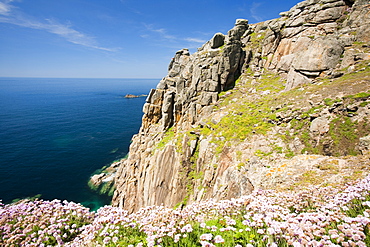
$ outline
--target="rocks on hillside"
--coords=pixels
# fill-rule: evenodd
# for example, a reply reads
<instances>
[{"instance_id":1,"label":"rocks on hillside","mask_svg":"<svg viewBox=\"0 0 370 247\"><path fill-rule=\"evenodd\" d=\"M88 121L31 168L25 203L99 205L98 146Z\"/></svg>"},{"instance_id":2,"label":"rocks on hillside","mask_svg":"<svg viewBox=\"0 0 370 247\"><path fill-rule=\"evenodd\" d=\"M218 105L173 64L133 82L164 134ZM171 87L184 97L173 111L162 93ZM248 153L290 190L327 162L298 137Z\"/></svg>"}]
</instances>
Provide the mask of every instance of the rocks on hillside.
<instances>
[{"instance_id":1,"label":"rocks on hillside","mask_svg":"<svg viewBox=\"0 0 370 247\"><path fill-rule=\"evenodd\" d=\"M93 190L98 192L98 193L107 195L112 196L114 192L115 186L115 181L116 173L118 168L121 164L123 160L115 162L113 162L109 167L105 167L96 174L93 174L90 178L88 182L88 186Z\"/></svg>"},{"instance_id":2,"label":"rocks on hillside","mask_svg":"<svg viewBox=\"0 0 370 247\"><path fill-rule=\"evenodd\" d=\"M313 79L321 75L327 75L334 74L343 53L347 46L351 46L354 41L366 40L363 34L359 35L352 30L362 30L369 35L369 26L370 22L368 18L369 13L363 10L364 4L357 0L354 5L346 3L345 1L305 1L300 3L295 6L288 12L281 13L282 18L266 23L271 30L275 30L273 40L281 39L276 50L267 50L262 56L272 57L271 61L267 60L264 66L287 74L287 81L286 90L288 90L302 84L313 82ZM276 26L284 26L284 29L280 29L278 35L276 35ZM360 21L358 17L359 15L365 18ZM267 31L266 35L271 35Z\"/></svg>"},{"instance_id":3,"label":"rocks on hillside","mask_svg":"<svg viewBox=\"0 0 370 247\"><path fill-rule=\"evenodd\" d=\"M370 135L360 138L359 147L359 149L363 155L367 155L370 154Z\"/></svg>"},{"instance_id":4,"label":"rocks on hillside","mask_svg":"<svg viewBox=\"0 0 370 247\"><path fill-rule=\"evenodd\" d=\"M342 122L359 123L369 118L368 97L356 101L344 99L351 92L341 89L341 94L330 96L337 101L326 102L324 96L320 97L301 88L280 106L274 105L271 110L259 109L260 115L267 114L259 123L254 123L248 137L237 142L224 135L225 129L233 130L236 123L225 121L232 116L242 116L246 119L255 109L252 103L262 105L261 99L270 95L276 100L282 95L304 85L317 83L322 78L338 82L338 88L342 85L340 79L348 73L367 71L366 62L370 60L370 29L369 2L364 0L351 1L335 0L307 0L299 3L286 12L281 13L281 18L253 24L243 19L236 20L235 26L225 34L217 33L194 54L190 54L188 49L178 50L168 66L168 73L149 94L143 107L142 125L138 134L133 137L128 159L119 166L115 180L116 189L112 203L133 212L143 206L164 204L169 207L210 198L227 199L251 192L253 189L278 185L289 181L292 173L298 179L298 174L313 169L320 175L325 169L316 168L322 163L334 163L345 169L346 161L324 157L299 156L291 160L285 155L303 153L308 146L313 150L320 148L327 154L334 152L332 147L347 140L332 140L333 127L339 133ZM364 85L369 85L369 77L364 77L357 80L351 79L356 92L367 92ZM368 148L367 139L361 135L358 149L366 155ZM257 132L266 125L273 126L264 134ZM218 125L224 126L218 134L214 132ZM357 132L362 134L368 131L365 127ZM340 178L334 174L330 179L334 181ZM308 131L301 134L299 128L304 128ZM242 110L234 110L248 103ZM274 176L283 170L282 176ZM280 90L286 92L276 92L276 87ZM222 102L230 102L226 107ZM282 80L286 84L281 87ZM271 104L276 103L269 98ZM304 126L299 126L300 120Z\"/></svg>"}]
</instances>

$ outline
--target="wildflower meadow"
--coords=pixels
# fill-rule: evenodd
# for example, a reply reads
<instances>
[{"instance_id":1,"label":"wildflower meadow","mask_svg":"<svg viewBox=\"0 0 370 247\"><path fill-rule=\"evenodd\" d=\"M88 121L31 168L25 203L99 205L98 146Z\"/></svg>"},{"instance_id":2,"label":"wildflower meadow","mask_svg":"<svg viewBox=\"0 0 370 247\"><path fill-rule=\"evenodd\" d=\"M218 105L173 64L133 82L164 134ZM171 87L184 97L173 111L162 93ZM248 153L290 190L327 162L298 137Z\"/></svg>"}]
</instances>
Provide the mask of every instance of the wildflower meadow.
<instances>
[{"instance_id":1,"label":"wildflower meadow","mask_svg":"<svg viewBox=\"0 0 370 247\"><path fill-rule=\"evenodd\" d=\"M370 236L369 232L370 220L370 175L364 179L340 189L329 187L310 187L304 190L280 192L269 190L256 190L252 194L230 200L216 201L210 200L189 205L181 209L173 209L162 206L154 206L143 208L137 212L130 214L126 211L117 207L107 206L101 208L96 212L92 212L79 204L59 200L49 201L38 200L21 202L16 204L0 205L0 246L127 246L131 247L150 246L230 246L234 247L281 246L370 246Z\"/></svg>"}]
</instances>

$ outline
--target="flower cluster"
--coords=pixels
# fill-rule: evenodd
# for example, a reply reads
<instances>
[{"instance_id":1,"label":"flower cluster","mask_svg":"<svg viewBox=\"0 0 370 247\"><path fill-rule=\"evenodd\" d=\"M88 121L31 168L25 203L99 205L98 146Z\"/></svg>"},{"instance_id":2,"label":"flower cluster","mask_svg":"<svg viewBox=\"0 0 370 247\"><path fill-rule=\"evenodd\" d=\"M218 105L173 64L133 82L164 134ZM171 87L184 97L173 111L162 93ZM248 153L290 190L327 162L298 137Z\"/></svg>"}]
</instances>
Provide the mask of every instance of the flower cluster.
<instances>
[{"instance_id":1,"label":"flower cluster","mask_svg":"<svg viewBox=\"0 0 370 247\"><path fill-rule=\"evenodd\" d=\"M57 200L49 201L36 200L34 201L25 201L9 205L1 205L0 210L0 246L37 246L60 245L73 240L81 231L81 227L92 222L94 215L86 208L78 204L71 202Z\"/></svg>"},{"instance_id":2,"label":"flower cluster","mask_svg":"<svg viewBox=\"0 0 370 247\"><path fill-rule=\"evenodd\" d=\"M219 201L210 200L192 204L182 209L172 209L161 206L154 206L143 208L137 212L130 214L126 211L116 207L106 206L93 213L77 204L55 201L50 202L38 201L21 203L14 205L0 205L0 246L18 245L31 246L61 245L66 246L122 246L137 247L146 246L150 247L169 246L225 246L240 247L269 246L273 247L282 246L370 246L370 236L369 232L370 220L370 176L354 184L346 186L342 191L329 187L312 187L305 190L293 192L278 192L271 190L256 190L252 194L235 199Z\"/></svg>"}]
</instances>

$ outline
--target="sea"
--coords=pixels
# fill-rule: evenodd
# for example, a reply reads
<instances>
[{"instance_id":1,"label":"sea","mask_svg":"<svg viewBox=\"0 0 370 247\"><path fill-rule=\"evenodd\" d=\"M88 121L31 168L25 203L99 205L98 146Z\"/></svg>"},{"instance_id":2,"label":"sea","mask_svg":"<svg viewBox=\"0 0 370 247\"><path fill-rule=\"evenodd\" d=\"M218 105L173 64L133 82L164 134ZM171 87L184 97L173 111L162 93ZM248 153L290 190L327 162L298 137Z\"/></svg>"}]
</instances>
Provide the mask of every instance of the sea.
<instances>
[{"instance_id":1,"label":"sea","mask_svg":"<svg viewBox=\"0 0 370 247\"><path fill-rule=\"evenodd\" d=\"M90 176L97 170L127 155L132 136L137 133L141 124L142 110L146 97L132 98L124 98L126 94L140 95L149 93L150 89L155 88L160 79L90 79L36 78L0 78L0 200L5 204L10 203L15 200L37 196L44 200L50 200L57 199L77 202L93 210L110 203L111 198L99 194L89 189L87 185Z\"/></svg>"}]
</instances>

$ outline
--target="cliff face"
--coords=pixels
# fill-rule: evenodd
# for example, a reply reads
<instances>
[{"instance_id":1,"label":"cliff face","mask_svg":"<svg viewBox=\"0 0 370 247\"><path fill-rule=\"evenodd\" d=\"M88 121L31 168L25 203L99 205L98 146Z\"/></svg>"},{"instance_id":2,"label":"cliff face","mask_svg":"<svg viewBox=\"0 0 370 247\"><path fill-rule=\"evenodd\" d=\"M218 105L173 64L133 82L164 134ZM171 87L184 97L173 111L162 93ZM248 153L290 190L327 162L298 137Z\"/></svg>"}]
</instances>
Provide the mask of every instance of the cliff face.
<instances>
[{"instance_id":1,"label":"cliff face","mask_svg":"<svg viewBox=\"0 0 370 247\"><path fill-rule=\"evenodd\" d=\"M163 204L170 207L209 198L226 199L250 193L254 189L293 183L298 176L306 171L315 171L318 177L328 173L323 164L333 163L335 168L345 172L339 177L329 172L328 181L336 181L354 175L349 168L352 157L333 158L328 156L340 156L359 153L367 156L369 145L368 140L370 121L369 97L370 93L370 6L369 1L307 0L280 14L281 18L256 24L248 24L247 20L238 19L234 27L225 35L218 33L192 55L187 49L178 51L170 63L167 76L162 79L156 89L152 89L143 108L144 115L139 133L132 138L128 159L121 161L115 179L116 188L112 204L133 211L145 206ZM368 158L360 158L355 163L367 167Z\"/></svg>"}]
</instances>

